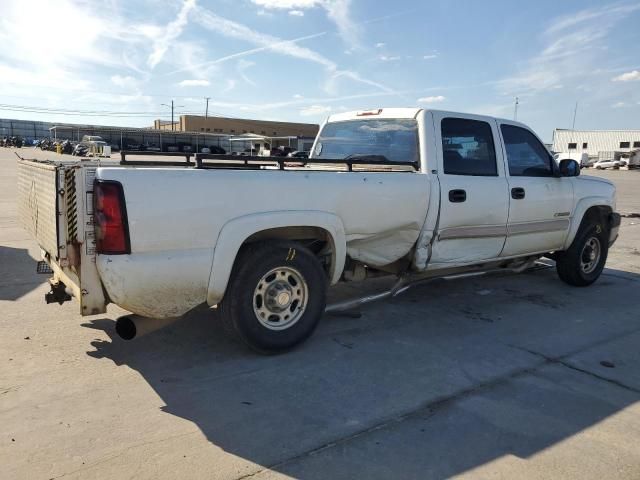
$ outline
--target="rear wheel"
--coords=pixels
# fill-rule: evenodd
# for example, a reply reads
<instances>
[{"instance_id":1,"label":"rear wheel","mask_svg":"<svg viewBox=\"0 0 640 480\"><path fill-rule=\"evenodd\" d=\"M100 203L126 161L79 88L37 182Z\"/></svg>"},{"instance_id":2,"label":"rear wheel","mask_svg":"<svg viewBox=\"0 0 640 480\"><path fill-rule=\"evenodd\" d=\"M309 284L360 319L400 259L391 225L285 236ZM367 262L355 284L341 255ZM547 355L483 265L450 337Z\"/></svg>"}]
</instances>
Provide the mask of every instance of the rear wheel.
<instances>
[{"instance_id":1,"label":"rear wheel","mask_svg":"<svg viewBox=\"0 0 640 480\"><path fill-rule=\"evenodd\" d=\"M592 221L581 227L571 246L565 251L556 253L556 266L559 277L568 284L576 286L588 286L597 280L604 268L608 253L608 232L601 221Z\"/></svg>"},{"instance_id":2,"label":"rear wheel","mask_svg":"<svg viewBox=\"0 0 640 480\"><path fill-rule=\"evenodd\" d=\"M267 243L254 243L246 245L238 256L225 296L220 306L221 317L227 331L238 337L251 348L261 353L275 353L287 350L304 341L313 333L324 311L326 300L327 280L321 264L311 251L294 242L275 241Z\"/></svg>"}]
</instances>

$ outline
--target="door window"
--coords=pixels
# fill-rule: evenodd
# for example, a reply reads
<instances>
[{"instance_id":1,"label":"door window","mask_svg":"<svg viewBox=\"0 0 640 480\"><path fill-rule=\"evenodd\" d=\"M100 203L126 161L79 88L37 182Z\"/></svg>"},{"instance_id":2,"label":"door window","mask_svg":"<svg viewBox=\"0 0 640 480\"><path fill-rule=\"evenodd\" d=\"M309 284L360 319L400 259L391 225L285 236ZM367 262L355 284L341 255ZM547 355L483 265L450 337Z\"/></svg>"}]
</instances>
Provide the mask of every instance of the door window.
<instances>
[{"instance_id":1,"label":"door window","mask_svg":"<svg viewBox=\"0 0 640 480\"><path fill-rule=\"evenodd\" d=\"M541 143L531 132L523 128L510 125L502 124L501 128L506 150L510 176L548 177L553 175L552 164L553 160L547 149Z\"/></svg>"},{"instance_id":2,"label":"door window","mask_svg":"<svg viewBox=\"0 0 640 480\"><path fill-rule=\"evenodd\" d=\"M441 130L443 153L444 173L452 175L491 176L497 176L497 167L495 149L491 127L487 122L481 121L457 118L444 118L441 123Z\"/></svg>"}]
</instances>

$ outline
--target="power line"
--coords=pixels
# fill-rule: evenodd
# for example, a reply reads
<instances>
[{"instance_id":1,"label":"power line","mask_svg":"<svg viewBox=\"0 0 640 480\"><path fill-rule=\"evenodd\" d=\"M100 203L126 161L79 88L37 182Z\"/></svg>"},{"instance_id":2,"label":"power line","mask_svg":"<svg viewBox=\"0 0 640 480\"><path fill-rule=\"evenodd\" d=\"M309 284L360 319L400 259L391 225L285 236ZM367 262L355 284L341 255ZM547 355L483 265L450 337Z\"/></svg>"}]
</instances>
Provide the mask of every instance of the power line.
<instances>
[{"instance_id":1,"label":"power line","mask_svg":"<svg viewBox=\"0 0 640 480\"><path fill-rule=\"evenodd\" d=\"M68 109L30 106L6 104L0 104L0 110L14 111L32 113L40 113L64 115L73 115L77 116L81 115L92 116L102 116L131 117L142 116L140 117L160 116L164 115L165 111L119 111ZM198 114L198 112L182 112L185 114Z\"/></svg>"}]
</instances>

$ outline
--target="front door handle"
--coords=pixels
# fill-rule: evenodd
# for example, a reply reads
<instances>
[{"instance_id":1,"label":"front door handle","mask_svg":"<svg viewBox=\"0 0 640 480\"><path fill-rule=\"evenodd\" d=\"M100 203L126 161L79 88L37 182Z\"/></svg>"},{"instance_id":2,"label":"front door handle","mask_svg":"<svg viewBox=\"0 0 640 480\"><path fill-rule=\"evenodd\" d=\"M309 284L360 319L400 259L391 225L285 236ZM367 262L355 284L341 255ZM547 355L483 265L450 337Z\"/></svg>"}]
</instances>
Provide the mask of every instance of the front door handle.
<instances>
[{"instance_id":1,"label":"front door handle","mask_svg":"<svg viewBox=\"0 0 640 480\"><path fill-rule=\"evenodd\" d=\"M515 187L511 189L511 195L513 199L524 199L525 197L525 189L520 187Z\"/></svg>"},{"instance_id":2,"label":"front door handle","mask_svg":"<svg viewBox=\"0 0 640 480\"><path fill-rule=\"evenodd\" d=\"M466 191L461 189L455 189L449 191L449 201L453 203L461 203L466 201Z\"/></svg>"}]
</instances>

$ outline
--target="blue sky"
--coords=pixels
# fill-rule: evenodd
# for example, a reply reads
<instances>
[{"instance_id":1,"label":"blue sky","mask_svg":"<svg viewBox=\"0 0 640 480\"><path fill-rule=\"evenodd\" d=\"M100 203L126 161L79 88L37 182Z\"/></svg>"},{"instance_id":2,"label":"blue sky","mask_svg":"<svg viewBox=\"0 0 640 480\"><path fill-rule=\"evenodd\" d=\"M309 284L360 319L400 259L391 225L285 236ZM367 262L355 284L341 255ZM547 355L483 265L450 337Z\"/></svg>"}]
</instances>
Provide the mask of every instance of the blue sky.
<instances>
[{"instance_id":1,"label":"blue sky","mask_svg":"<svg viewBox=\"0 0 640 480\"><path fill-rule=\"evenodd\" d=\"M210 97L209 114L262 119L321 122L328 114L348 110L398 106L418 106L512 117L516 95L520 99L518 119L532 126L546 140L550 140L553 128L570 128L576 100L579 104L575 128L608 129L640 129L640 1L519 1L391 0L105 0L98 2L66 0L3 0L0 24L0 118L19 118L115 125L150 126L154 118L169 118L169 110L160 104L175 100L177 113L204 114L205 97Z\"/></svg>"}]
</instances>

